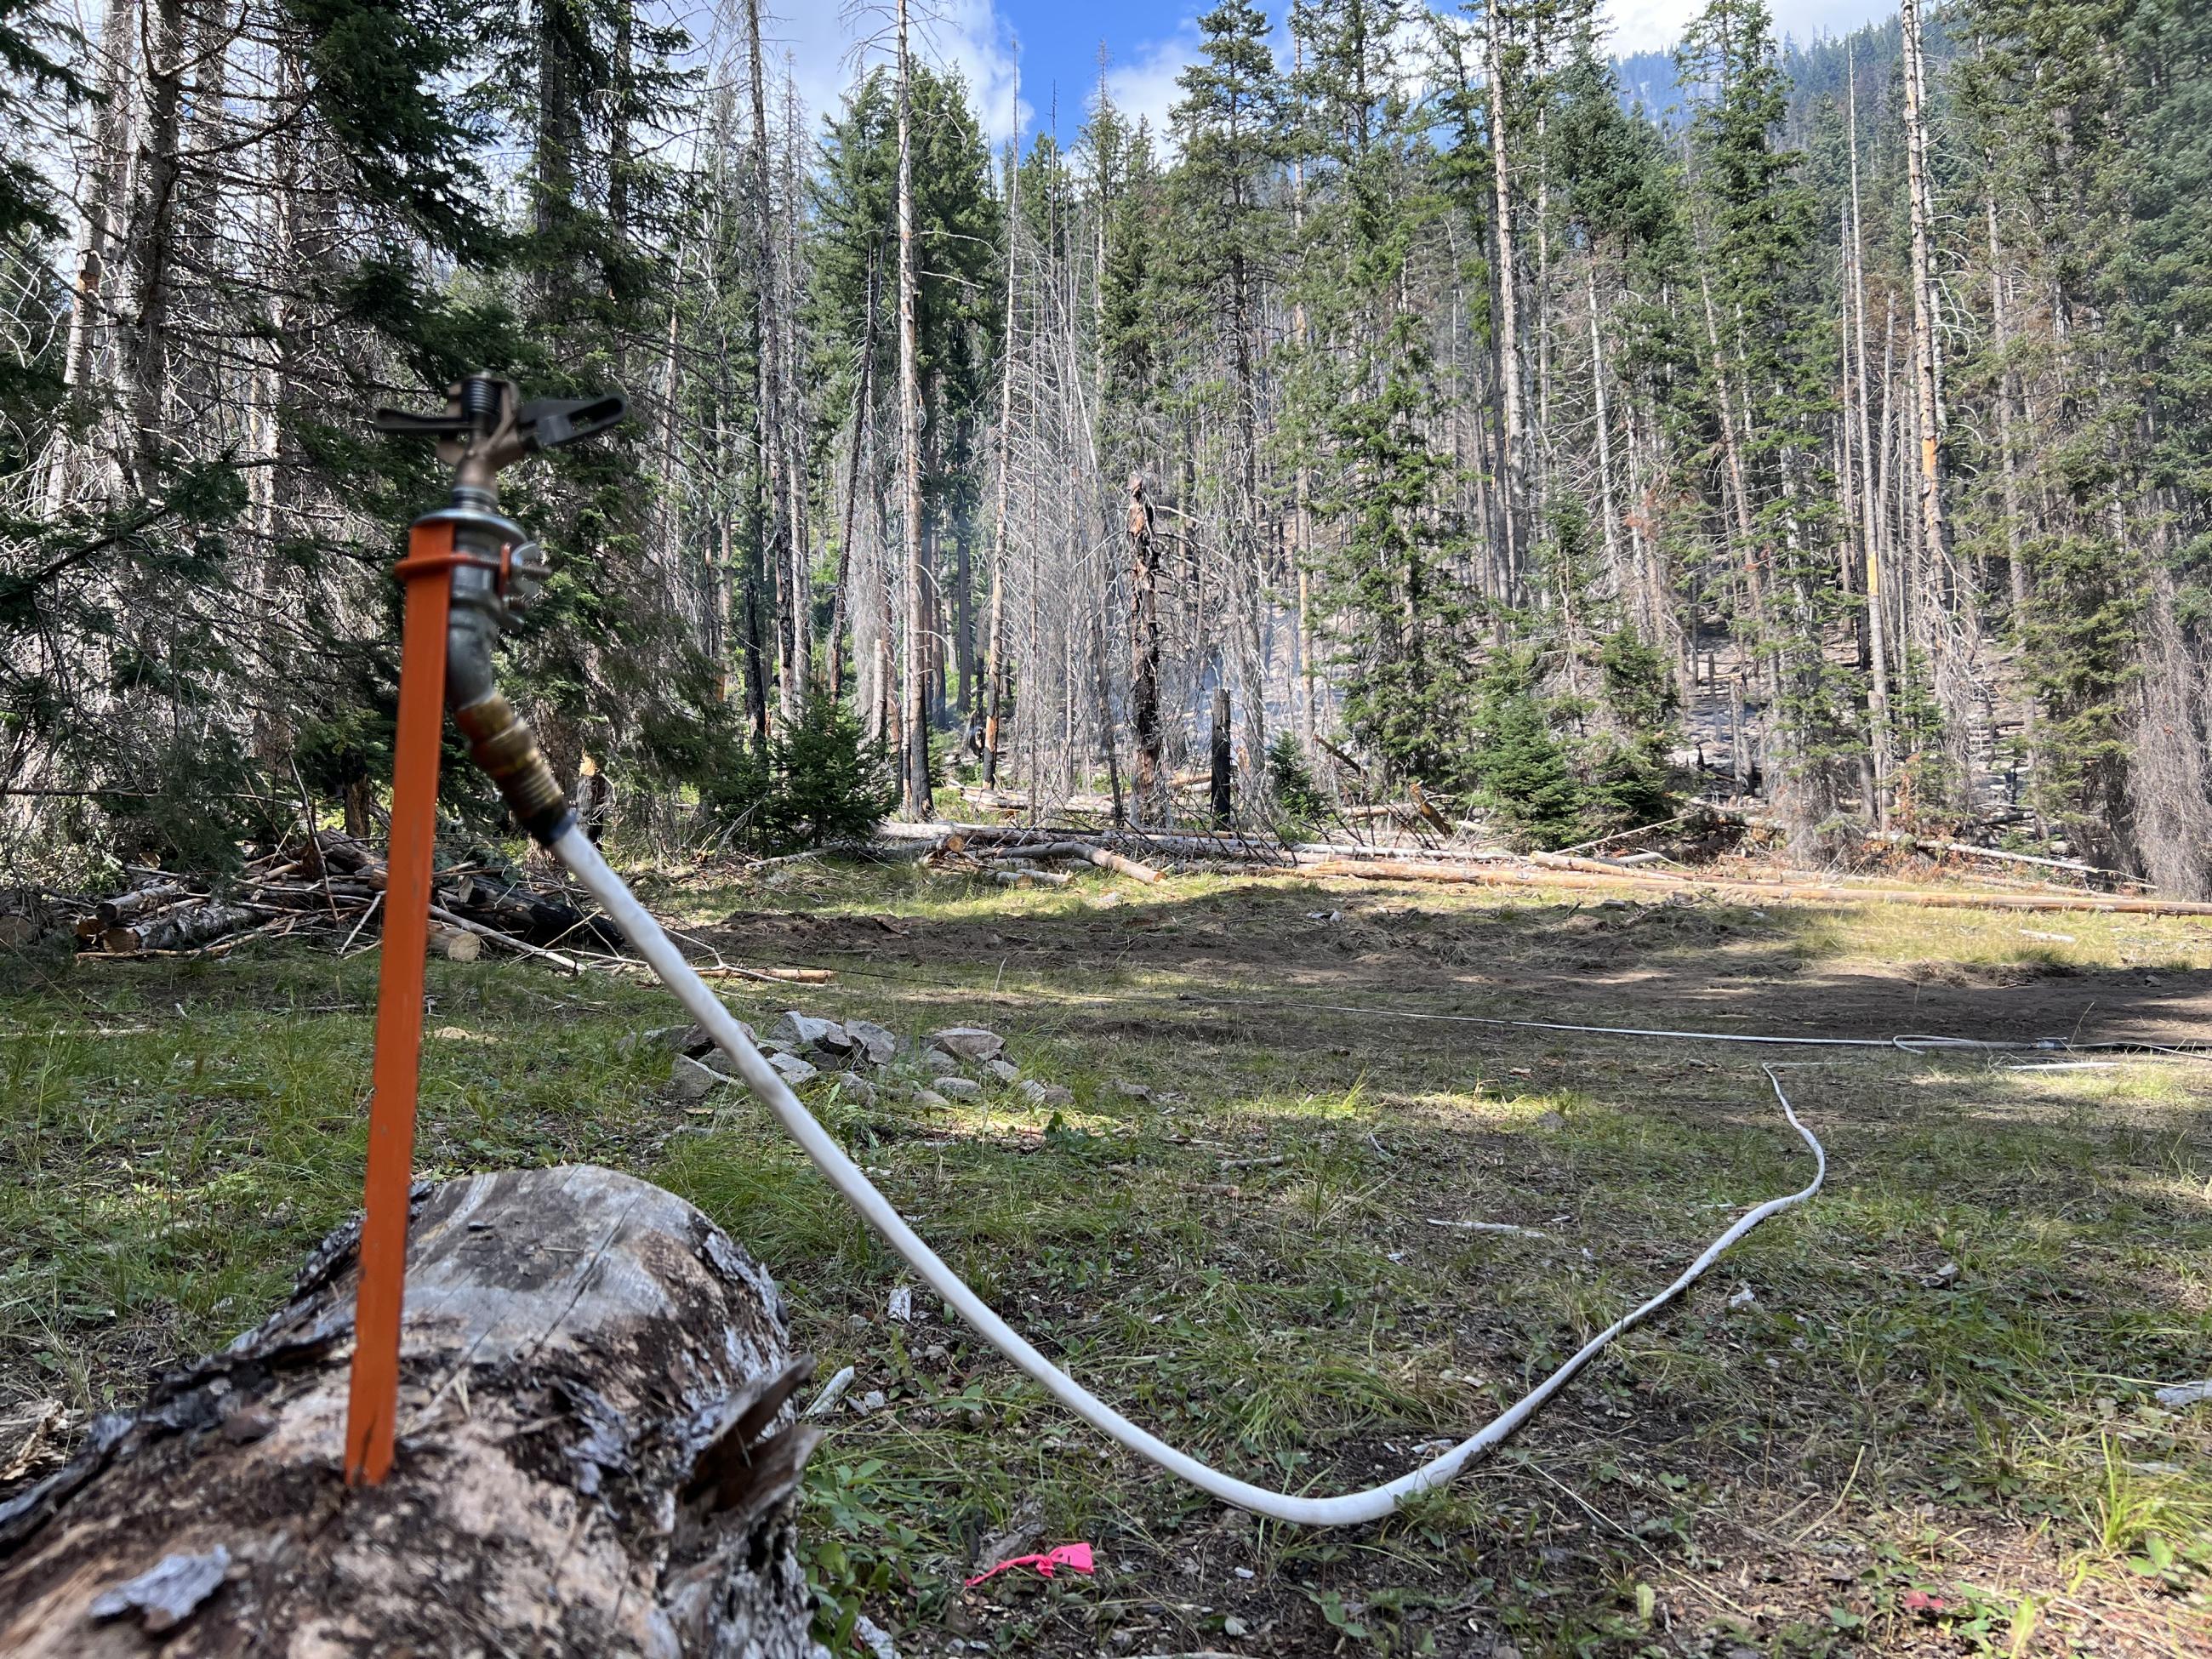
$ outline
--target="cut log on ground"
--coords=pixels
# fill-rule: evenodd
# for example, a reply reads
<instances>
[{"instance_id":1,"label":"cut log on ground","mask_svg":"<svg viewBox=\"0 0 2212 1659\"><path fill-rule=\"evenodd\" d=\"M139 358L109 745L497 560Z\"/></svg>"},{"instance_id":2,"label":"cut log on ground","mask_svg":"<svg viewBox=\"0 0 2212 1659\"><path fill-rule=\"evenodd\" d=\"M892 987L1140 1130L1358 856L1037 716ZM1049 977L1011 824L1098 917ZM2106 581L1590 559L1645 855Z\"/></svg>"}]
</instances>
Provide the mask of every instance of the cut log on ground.
<instances>
[{"instance_id":1,"label":"cut log on ground","mask_svg":"<svg viewBox=\"0 0 2212 1659\"><path fill-rule=\"evenodd\" d=\"M698 967L694 969L703 978L735 978L778 983L830 984L836 981L836 970L811 967L781 967L762 968L727 964L719 964L712 967Z\"/></svg>"},{"instance_id":2,"label":"cut log on ground","mask_svg":"<svg viewBox=\"0 0 2212 1659\"><path fill-rule=\"evenodd\" d=\"M1131 829L1100 830L1075 825L1030 826L935 822L916 823L886 821L875 833L884 844L931 842L925 855L941 850L975 851L984 847L1010 847L1079 842L1088 846L1123 849L1152 856L1192 857L1230 862L1285 866L1292 860L1279 840L1229 833L1210 834Z\"/></svg>"},{"instance_id":3,"label":"cut log on ground","mask_svg":"<svg viewBox=\"0 0 2212 1659\"><path fill-rule=\"evenodd\" d=\"M140 916L185 896L187 890L181 882L159 882L100 902L95 912L102 927L112 927L132 918Z\"/></svg>"},{"instance_id":4,"label":"cut log on ground","mask_svg":"<svg viewBox=\"0 0 2212 1659\"><path fill-rule=\"evenodd\" d=\"M581 971L574 959L511 936L434 904L429 907L429 915L468 936L499 945L504 949L544 960L572 974ZM475 956L455 959L475 960Z\"/></svg>"},{"instance_id":5,"label":"cut log on ground","mask_svg":"<svg viewBox=\"0 0 2212 1659\"><path fill-rule=\"evenodd\" d=\"M377 851L346 836L321 830L254 858L218 896L207 884L147 867L125 866L140 885L112 896L63 901L88 912L75 925L81 948L90 953L124 956L198 950L212 952L269 927L264 919L280 918L279 932L298 939L325 939L343 951L380 912L388 873ZM506 950L576 973L581 966L558 947L621 951L626 943L611 922L578 909L569 890L533 872L459 865L440 872L432 900L447 925ZM466 946L453 959L474 960Z\"/></svg>"},{"instance_id":6,"label":"cut log on ground","mask_svg":"<svg viewBox=\"0 0 2212 1659\"><path fill-rule=\"evenodd\" d=\"M1009 886L1018 887L1035 885L1039 883L1056 886L1067 885L1072 879L1067 874L1032 867L1012 868L993 868L989 872L997 882Z\"/></svg>"},{"instance_id":7,"label":"cut log on ground","mask_svg":"<svg viewBox=\"0 0 2212 1659\"><path fill-rule=\"evenodd\" d=\"M246 906L211 901L176 908L143 923L107 927L101 939L105 950L115 954L186 949L213 941L254 923L264 913Z\"/></svg>"},{"instance_id":8,"label":"cut log on ground","mask_svg":"<svg viewBox=\"0 0 2212 1659\"><path fill-rule=\"evenodd\" d=\"M446 959L463 963L471 963L479 960L482 953L482 941L473 933L457 927L432 926L428 935L431 950Z\"/></svg>"},{"instance_id":9,"label":"cut log on ground","mask_svg":"<svg viewBox=\"0 0 2212 1659\"><path fill-rule=\"evenodd\" d=\"M340 1476L358 1229L341 1229L314 1254L287 1305L229 1347L161 1381L136 1419L103 1419L75 1462L0 1510L0 1651L26 1659L492 1653L805 1659L814 1649L790 1500L817 1431L795 1425L788 1401L811 1367L792 1359L777 1290L770 1278L695 1208L654 1186L600 1168L579 1167L479 1176L417 1189L409 1257L398 1464L382 1486L349 1490Z\"/></svg>"},{"instance_id":10,"label":"cut log on ground","mask_svg":"<svg viewBox=\"0 0 2212 1659\"><path fill-rule=\"evenodd\" d=\"M1467 844L1440 845L1433 842L1400 846L1340 842L1296 842L1290 850L1300 863L1337 860L1370 862L1380 860L1410 860L1431 864L1455 864L1465 861L1516 863L1519 856L1498 847Z\"/></svg>"},{"instance_id":11,"label":"cut log on ground","mask_svg":"<svg viewBox=\"0 0 2212 1659\"><path fill-rule=\"evenodd\" d=\"M1159 871L1095 844L1070 841L975 848L976 857L1018 857L1028 860L1077 858L1147 884L1161 880Z\"/></svg>"}]
</instances>

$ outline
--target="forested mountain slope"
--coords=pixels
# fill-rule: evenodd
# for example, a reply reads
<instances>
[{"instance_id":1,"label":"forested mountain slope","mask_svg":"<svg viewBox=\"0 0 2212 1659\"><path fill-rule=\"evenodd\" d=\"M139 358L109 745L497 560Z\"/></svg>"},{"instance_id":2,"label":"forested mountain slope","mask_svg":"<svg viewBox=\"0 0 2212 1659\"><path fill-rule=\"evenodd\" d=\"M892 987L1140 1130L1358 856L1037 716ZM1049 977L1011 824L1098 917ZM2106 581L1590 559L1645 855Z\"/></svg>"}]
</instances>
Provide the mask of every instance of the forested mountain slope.
<instances>
[{"instance_id":1,"label":"forested mountain slope","mask_svg":"<svg viewBox=\"0 0 2212 1659\"><path fill-rule=\"evenodd\" d=\"M839 703L900 757L910 809L962 765L1051 798L1099 787L1152 818L1225 687L1243 770L1384 793L1408 784L1554 844L1665 812L1698 744L1811 842L1848 825L1961 825L2054 844L2202 896L2212 864L2208 501L2212 410L2212 16L2181 0L1971 0L1784 53L1759 0L1711 0L1673 67L1613 64L1589 0L1513 0L1433 15L1396 0L1316 0L1279 18L1236 0L1212 8L1165 131L1094 99L1075 135L994 156L969 90L887 32L838 109L805 109L747 7L699 40L625 0L565 0L491 15L442 0L106 0L90 40L22 0L4 11L9 170L0 179L9 326L0 355L0 745L9 852L218 859L290 773L367 816L389 761L397 531L442 492L428 454L368 432L366 413L487 367L546 392L625 386L636 412L614 445L544 465L509 505L546 537L560 574L510 673L568 775L590 758L633 826L742 811L762 744ZM455 810L483 811L456 768Z\"/></svg>"}]
</instances>

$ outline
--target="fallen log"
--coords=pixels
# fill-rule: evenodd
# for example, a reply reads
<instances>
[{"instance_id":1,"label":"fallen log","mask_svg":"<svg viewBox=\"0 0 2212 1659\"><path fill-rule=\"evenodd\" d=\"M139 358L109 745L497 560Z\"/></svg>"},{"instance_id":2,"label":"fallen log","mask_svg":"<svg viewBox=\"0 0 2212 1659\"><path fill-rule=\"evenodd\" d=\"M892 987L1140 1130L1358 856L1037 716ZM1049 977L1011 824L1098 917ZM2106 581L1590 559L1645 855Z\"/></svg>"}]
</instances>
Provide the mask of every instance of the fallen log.
<instances>
[{"instance_id":1,"label":"fallen log","mask_svg":"<svg viewBox=\"0 0 2212 1659\"><path fill-rule=\"evenodd\" d=\"M1081 857L1094 865L1146 884L1156 884L1162 878L1160 872L1151 866L1115 853L1105 847L1077 845L1068 855Z\"/></svg>"},{"instance_id":2,"label":"fallen log","mask_svg":"<svg viewBox=\"0 0 2212 1659\"><path fill-rule=\"evenodd\" d=\"M1595 848L1650 833L1677 824L1693 815L1688 811L1668 818L1618 831L1558 850L1563 855L1586 852Z\"/></svg>"},{"instance_id":3,"label":"fallen log","mask_svg":"<svg viewBox=\"0 0 2212 1659\"><path fill-rule=\"evenodd\" d=\"M349 874L373 872L380 878L385 874L385 861L367 846L354 838L330 831L319 831L305 844L303 861L313 868L323 868Z\"/></svg>"},{"instance_id":4,"label":"fallen log","mask_svg":"<svg viewBox=\"0 0 2212 1659\"><path fill-rule=\"evenodd\" d=\"M1859 839L1901 847L1909 852L1939 853L2005 863L2044 867L2105 878L2124 885L2154 890L2154 884L2122 872L2076 860L2024 854L1949 839L1923 836L1906 830L1856 830ZM1787 832L1789 826L1775 819L1710 806L1703 810L1711 816L1754 829Z\"/></svg>"},{"instance_id":5,"label":"fallen log","mask_svg":"<svg viewBox=\"0 0 2212 1659\"><path fill-rule=\"evenodd\" d=\"M1336 808L1336 815L1350 822L1387 820L1406 824L1418 823L1420 815L1411 804L1386 802L1370 804L1345 804Z\"/></svg>"},{"instance_id":6,"label":"fallen log","mask_svg":"<svg viewBox=\"0 0 2212 1659\"><path fill-rule=\"evenodd\" d=\"M513 937L434 904L428 907L431 917L467 934L515 952L546 961L571 974L581 972L580 966L574 958Z\"/></svg>"},{"instance_id":7,"label":"fallen log","mask_svg":"<svg viewBox=\"0 0 2212 1659\"><path fill-rule=\"evenodd\" d=\"M1009 886L1023 887L1042 883L1050 885L1067 885L1073 878L1066 874L1033 867L1006 868L994 868L988 872L995 881Z\"/></svg>"},{"instance_id":8,"label":"fallen log","mask_svg":"<svg viewBox=\"0 0 2212 1659\"><path fill-rule=\"evenodd\" d=\"M811 1367L791 1358L777 1290L770 1278L694 1207L637 1179L590 1166L477 1176L417 1189L409 1255L398 1463L383 1486L349 1490L340 1475L358 1227L326 1238L283 1309L228 1348L162 1379L135 1419L104 1418L73 1462L0 1509L0 1651L25 1659L120 1659L124 1656L539 1653L802 1658L814 1650L790 1499L818 1432L794 1423L788 1401Z\"/></svg>"},{"instance_id":9,"label":"fallen log","mask_svg":"<svg viewBox=\"0 0 2212 1659\"><path fill-rule=\"evenodd\" d=\"M252 925L263 913L252 907L216 901L182 907L140 924L110 927L101 935L103 948L112 954L133 954L143 951L183 950L222 939L226 934Z\"/></svg>"},{"instance_id":10,"label":"fallen log","mask_svg":"<svg viewBox=\"0 0 2212 1659\"><path fill-rule=\"evenodd\" d=\"M1436 865L1463 861L1514 863L1519 856L1497 847L1460 845L1440 847L1435 844L1403 846L1363 843L1310 842L1295 843L1289 848L1296 860L1343 860L1363 862L1405 860Z\"/></svg>"},{"instance_id":11,"label":"fallen log","mask_svg":"<svg viewBox=\"0 0 2212 1659\"><path fill-rule=\"evenodd\" d=\"M481 957L483 946L481 939L475 934L458 928L434 925L428 931L428 942L431 949L447 960L465 963L477 962Z\"/></svg>"},{"instance_id":12,"label":"fallen log","mask_svg":"<svg viewBox=\"0 0 2212 1659\"><path fill-rule=\"evenodd\" d=\"M976 857L1019 857L1028 859L1078 858L1146 884L1156 883L1162 878L1157 869L1094 844L1070 840L1035 844L1024 843L983 847L974 849Z\"/></svg>"},{"instance_id":13,"label":"fallen log","mask_svg":"<svg viewBox=\"0 0 2212 1659\"><path fill-rule=\"evenodd\" d=\"M1528 854L1528 861L1548 867L1670 884L1720 887L1779 896L1855 893L1881 902L1886 898L1956 908L2027 908L2008 902L2008 895L1947 890L1887 889L1867 884L1873 878L1854 877L1832 881L1815 872L1784 871L1779 879L1763 880L1754 877L1710 877L1687 870L1659 871L1626 868L1620 864L1540 852ZM2048 908L2115 909L2145 914L2212 914L2212 905L2193 909L2194 902L2147 899L2057 889L2047 884L2024 887L1984 873L1974 878L2013 888L2023 897L2060 901Z\"/></svg>"},{"instance_id":14,"label":"fallen log","mask_svg":"<svg viewBox=\"0 0 2212 1659\"><path fill-rule=\"evenodd\" d=\"M886 820L875 833L885 842L930 843L921 857L938 851L979 851L986 848L1020 848L1074 841L1106 848L1121 848L1159 854L1219 859L1236 863L1288 864L1290 856L1279 842L1231 834L1210 834L1137 829L1092 830L1070 826L995 825L942 822L906 823Z\"/></svg>"},{"instance_id":15,"label":"fallen log","mask_svg":"<svg viewBox=\"0 0 2212 1659\"><path fill-rule=\"evenodd\" d=\"M187 890L183 883L170 881L139 888L100 902L96 908L96 917L102 928L112 927L185 896Z\"/></svg>"}]
</instances>

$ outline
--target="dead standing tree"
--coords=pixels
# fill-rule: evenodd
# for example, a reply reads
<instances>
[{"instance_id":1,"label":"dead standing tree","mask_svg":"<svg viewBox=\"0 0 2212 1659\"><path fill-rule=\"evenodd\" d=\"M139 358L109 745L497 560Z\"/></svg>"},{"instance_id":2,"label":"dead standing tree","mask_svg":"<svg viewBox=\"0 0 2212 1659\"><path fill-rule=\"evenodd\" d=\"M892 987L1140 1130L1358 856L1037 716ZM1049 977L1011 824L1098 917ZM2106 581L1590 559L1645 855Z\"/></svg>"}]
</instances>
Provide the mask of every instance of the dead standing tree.
<instances>
[{"instance_id":1,"label":"dead standing tree","mask_svg":"<svg viewBox=\"0 0 2212 1659\"><path fill-rule=\"evenodd\" d=\"M998 471L981 722L982 781L987 788L996 787L1000 758L1000 720L1005 690L1006 660L1005 612L1009 494L1015 377L1013 371L1019 286L1019 155L1010 148L1007 171L1007 266L998 446ZM1013 94L1015 112L1019 112L1018 73Z\"/></svg>"},{"instance_id":2,"label":"dead standing tree","mask_svg":"<svg viewBox=\"0 0 2212 1659\"><path fill-rule=\"evenodd\" d=\"M1158 605L1158 570L1151 507L1146 499L1143 475L1131 475L1127 525L1131 550L1131 720L1135 746L1134 790L1138 823L1164 822L1166 808L1159 708L1160 635Z\"/></svg>"}]
</instances>

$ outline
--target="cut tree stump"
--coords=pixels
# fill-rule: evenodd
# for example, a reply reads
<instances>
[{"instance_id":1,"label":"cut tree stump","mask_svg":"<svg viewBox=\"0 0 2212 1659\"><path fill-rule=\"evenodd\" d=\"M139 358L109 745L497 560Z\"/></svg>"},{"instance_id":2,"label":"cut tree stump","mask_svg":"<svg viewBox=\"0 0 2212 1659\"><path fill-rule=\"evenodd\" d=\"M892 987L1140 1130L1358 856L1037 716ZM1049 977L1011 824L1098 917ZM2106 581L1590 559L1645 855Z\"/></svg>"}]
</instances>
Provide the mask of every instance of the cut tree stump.
<instances>
[{"instance_id":1,"label":"cut tree stump","mask_svg":"<svg viewBox=\"0 0 2212 1659\"><path fill-rule=\"evenodd\" d=\"M0 1654L100 1659L118 1656L588 1655L804 1659L815 1650L791 1500L817 1431L796 1425L789 1401L812 1366L790 1356L780 1297L770 1277L690 1204L634 1177L584 1166L479 1176L416 1189L410 1231L398 1463L381 1487L349 1490L340 1474L356 1269L357 1223L325 1240L282 1310L226 1348L161 1380L136 1418L103 1418L71 1464L0 1508Z\"/></svg>"},{"instance_id":2,"label":"cut tree stump","mask_svg":"<svg viewBox=\"0 0 2212 1659\"><path fill-rule=\"evenodd\" d=\"M448 960L464 963L473 963L480 959L483 949L482 940L474 933L456 926L440 927L434 924L429 931L429 944L431 951Z\"/></svg>"}]
</instances>

